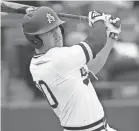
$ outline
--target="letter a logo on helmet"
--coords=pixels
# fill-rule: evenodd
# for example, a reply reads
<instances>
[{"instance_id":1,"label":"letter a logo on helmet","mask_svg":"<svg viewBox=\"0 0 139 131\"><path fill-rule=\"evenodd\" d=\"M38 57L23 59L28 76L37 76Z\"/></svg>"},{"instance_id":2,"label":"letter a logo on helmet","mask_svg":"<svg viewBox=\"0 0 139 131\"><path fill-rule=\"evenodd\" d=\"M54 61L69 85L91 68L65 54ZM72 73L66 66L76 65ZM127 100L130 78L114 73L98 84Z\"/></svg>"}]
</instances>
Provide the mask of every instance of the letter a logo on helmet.
<instances>
[{"instance_id":1,"label":"letter a logo on helmet","mask_svg":"<svg viewBox=\"0 0 139 131\"><path fill-rule=\"evenodd\" d=\"M53 17L51 14L47 13L46 17L47 17L49 23L53 22L54 21L55 21L54 15Z\"/></svg>"}]
</instances>

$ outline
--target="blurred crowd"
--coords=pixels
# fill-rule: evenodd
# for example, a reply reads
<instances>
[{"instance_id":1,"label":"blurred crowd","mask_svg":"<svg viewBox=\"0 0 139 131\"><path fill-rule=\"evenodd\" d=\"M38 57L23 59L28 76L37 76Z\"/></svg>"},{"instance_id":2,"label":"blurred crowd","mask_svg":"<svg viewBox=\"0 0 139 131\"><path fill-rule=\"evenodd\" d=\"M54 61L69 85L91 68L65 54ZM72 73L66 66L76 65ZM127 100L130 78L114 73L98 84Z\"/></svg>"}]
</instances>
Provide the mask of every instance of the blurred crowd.
<instances>
[{"instance_id":1,"label":"blurred crowd","mask_svg":"<svg viewBox=\"0 0 139 131\"><path fill-rule=\"evenodd\" d=\"M115 42L114 47L110 54L106 63L103 68L98 74L97 76L100 80L94 82L97 86L108 87L108 83L115 82L126 82L139 83L139 2L129 1L97 1L99 2L91 1L31 1L15 1L15 2L29 5L38 6L48 6L52 8L59 13L66 13L78 15L82 15L87 16L89 11L94 10L103 12L108 13L120 18L122 23L122 30L119 41ZM34 86L31 75L29 71L29 66L30 60L33 54L33 49L25 38L22 32L21 25L23 15L6 14L1 16L1 52L2 56L1 64L2 80L1 78L2 84L2 99L5 103L5 101L25 101L29 102L35 99L44 98L41 94ZM64 42L68 45L73 45L83 40L87 37L89 27L87 22L73 19L61 18L67 22L64 25L65 31ZM132 90L135 90L136 94L139 92L139 85L137 86L132 86ZM93 68L90 64L89 69ZM101 85L97 84L103 82ZM128 92L130 89L128 87Z\"/></svg>"}]
</instances>

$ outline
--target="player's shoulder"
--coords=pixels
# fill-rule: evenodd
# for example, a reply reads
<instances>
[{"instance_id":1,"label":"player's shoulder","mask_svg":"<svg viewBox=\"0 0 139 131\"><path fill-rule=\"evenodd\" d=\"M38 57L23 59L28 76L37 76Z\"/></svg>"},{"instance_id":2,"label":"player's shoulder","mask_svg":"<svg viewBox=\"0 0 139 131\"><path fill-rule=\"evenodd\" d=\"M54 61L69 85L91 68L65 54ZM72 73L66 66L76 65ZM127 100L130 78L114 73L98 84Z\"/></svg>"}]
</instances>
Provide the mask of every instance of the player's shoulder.
<instances>
[{"instance_id":1,"label":"player's shoulder","mask_svg":"<svg viewBox=\"0 0 139 131\"><path fill-rule=\"evenodd\" d=\"M73 58L74 54L78 52L77 49L81 47L78 47L78 45L73 45L75 46L67 47L56 47L51 49L47 52L43 54L35 55L34 56L32 59L30 64L33 66L36 65L34 66L38 65L37 66L41 65L45 63L52 62L53 65L58 64L64 63L62 64L68 63L69 59L72 58Z\"/></svg>"},{"instance_id":2,"label":"player's shoulder","mask_svg":"<svg viewBox=\"0 0 139 131\"><path fill-rule=\"evenodd\" d=\"M54 62L56 60L60 60L60 58L65 57L69 49L68 47L54 47L56 48L52 48L48 51L44 53L39 54L35 54L32 58L30 64L33 65L41 65L39 64L44 63L52 61Z\"/></svg>"}]
</instances>

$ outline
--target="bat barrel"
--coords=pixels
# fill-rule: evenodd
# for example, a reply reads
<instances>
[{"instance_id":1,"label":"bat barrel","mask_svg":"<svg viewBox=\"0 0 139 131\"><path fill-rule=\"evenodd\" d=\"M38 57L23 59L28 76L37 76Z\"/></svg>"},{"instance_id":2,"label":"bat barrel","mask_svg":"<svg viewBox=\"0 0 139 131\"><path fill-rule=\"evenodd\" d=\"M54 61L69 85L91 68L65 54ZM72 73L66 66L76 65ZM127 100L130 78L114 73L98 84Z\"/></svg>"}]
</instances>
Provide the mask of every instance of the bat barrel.
<instances>
[{"instance_id":1,"label":"bat barrel","mask_svg":"<svg viewBox=\"0 0 139 131\"><path fill-rule=\"evenodd\" d=\"M1 4L1 12L13 13L26 14L26 9L27 9L31 6L19 4L11 2L6 2L2 1L0 4Z\"/></svg>"}]
</instances>

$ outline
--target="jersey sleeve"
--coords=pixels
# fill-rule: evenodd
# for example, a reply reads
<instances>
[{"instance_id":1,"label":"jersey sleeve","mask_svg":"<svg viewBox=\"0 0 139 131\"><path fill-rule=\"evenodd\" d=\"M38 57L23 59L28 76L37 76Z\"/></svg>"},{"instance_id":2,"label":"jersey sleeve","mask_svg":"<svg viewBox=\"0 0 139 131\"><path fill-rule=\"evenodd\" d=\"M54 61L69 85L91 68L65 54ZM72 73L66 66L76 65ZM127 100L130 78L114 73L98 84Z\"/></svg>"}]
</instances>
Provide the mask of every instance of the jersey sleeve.
<instances>
[{"instance_id":1,"label":"jersey sleeve","mask_svg":"<svg viewBox=\"0 0 139 131\"><path fill-rule=\"evenodd\" d=\"M77 45L76 45L69 47L56 48L54 52L53 51L53 55L55 60L55 67L56 69L62 71L60 72L69 71L76 70L76 69L81 67L86 64L92 59L93 59L93 54L91 49L87 43L85 42L81 42Z\"/></svg>"},{"instance_id":2,"label":"jersey sleeve","mask_svg":"<svg viewBox=\"0 0 139 131\"><path fill-rule=\"evenodd\" d=\"M89 45L85 42L80 42L78 45L82 48L83 52L82 56L83 54L85 57L85 64L86 64L91 60L93 59L93 53Z\"/></svg>"}]
</instances>

